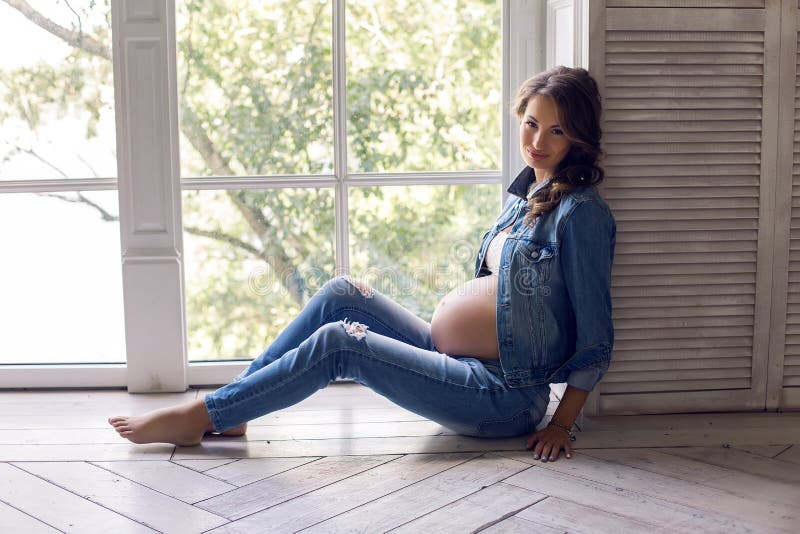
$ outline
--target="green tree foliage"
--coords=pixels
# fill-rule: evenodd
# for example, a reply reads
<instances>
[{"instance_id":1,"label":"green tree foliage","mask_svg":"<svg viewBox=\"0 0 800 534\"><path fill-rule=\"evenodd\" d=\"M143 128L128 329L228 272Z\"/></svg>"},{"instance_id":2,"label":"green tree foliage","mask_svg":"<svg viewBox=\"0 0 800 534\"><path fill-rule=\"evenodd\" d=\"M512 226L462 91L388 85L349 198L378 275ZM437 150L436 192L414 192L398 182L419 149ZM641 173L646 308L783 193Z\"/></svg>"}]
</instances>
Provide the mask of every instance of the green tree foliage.
<instances>
[{"instance_id":1,"label":"green tree foliage","mask_svg":"<svg viewBox=\"0 0 800 534\"><path fill-rule=\"evenodd\" d=\"M333 172L333 70L331 1L299 1L207 0L178 2L178 61L182 175L199 177L280 174L329 174ZM347 143L349 172L486 170L500 168L500 9L497 0L358 0L347 2ZM334 275L334 190L297 187L265 190L183 191L183 212L187 253L187 296L190 359L255 356L287 324L327 279ZM351 270L428 321L440 296L471 277L479 237L497 213L499 186L445 185L397 187L351 187L349 191ZM0 74L0 121L23 119L33 132L40 127L40 116L53 110L78 107L86 113L86 137L93 137L100 107L114 104L97 88L110 83L110 17L103 24L88 28L77 22L59 35L74 48L63 64L31 66ZM107 1L89 4L75 15L111 11ZM2 0L21 11L30 7L18 0Z\"/></svg>"}]
</instances>

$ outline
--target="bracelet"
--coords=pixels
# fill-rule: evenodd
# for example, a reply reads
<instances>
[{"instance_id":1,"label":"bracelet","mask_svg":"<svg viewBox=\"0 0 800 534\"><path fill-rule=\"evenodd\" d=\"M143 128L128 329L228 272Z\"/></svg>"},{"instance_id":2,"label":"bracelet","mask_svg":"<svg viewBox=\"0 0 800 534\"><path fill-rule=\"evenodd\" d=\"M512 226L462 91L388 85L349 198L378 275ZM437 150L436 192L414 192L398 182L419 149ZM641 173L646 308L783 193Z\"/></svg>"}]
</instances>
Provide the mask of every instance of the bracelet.
<instances>
[{"instance_id":1,"label":"bracelet","mask_svg":"<svg viewBox=\"0 0 800 534\"><path fill-rule=\"evenodd\" d=\"M569 436L570 441L575 441L576 437L573 433L571 429L571 428L551 420L548 424L547 426L554 426L559 428L567 432Z\"/></svg>"}]
</instances>

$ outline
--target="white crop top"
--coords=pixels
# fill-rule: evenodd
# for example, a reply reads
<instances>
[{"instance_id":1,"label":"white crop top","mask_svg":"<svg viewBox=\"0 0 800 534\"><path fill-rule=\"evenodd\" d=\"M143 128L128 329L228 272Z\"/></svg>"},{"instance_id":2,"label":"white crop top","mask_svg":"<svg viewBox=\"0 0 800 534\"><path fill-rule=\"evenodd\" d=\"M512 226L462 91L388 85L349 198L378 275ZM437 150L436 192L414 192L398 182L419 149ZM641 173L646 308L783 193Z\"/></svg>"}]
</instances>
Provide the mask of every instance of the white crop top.
<instances>
[{"instance_id":1,"label":"white crop top","mask_svg":"<svg viewBox=\"0 0 800 534\"><path fill-rule=\"evenodd\" d=\"M498 274L499 265L502 249L509 233L502 230L492 239L486 250L484 265L489 269L492 274ZM544 185L533 181L528 188L528 198L530 198L531 194L537 185Z\"/></svg>"},{"instance_id":2,"label":"white crop top","mask_svg":"<svg viewBox=\"0 0 800 534\"><path fill-rule=\"evenodd\" d=\"M500 231L492 240L488 246L485 256L485 264L492 274L498 274L499 263L503 246L509 234L504 231Z\"/></svg>"}]
</instances>

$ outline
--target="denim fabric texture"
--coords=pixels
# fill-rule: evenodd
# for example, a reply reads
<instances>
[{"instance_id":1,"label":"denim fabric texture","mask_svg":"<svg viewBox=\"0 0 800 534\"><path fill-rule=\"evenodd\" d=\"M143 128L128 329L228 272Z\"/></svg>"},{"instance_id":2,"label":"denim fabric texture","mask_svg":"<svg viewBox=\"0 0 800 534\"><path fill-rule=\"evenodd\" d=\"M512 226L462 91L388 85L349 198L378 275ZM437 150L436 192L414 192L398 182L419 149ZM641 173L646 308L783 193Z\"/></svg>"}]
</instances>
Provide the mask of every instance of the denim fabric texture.
<instances>
[{"instance_id":1,"label":"denim fabric texture","mask_svg":"<svg viewBox=\"0 0 800 534\"><path fill-rule=\"evenodd\" d=\"M529 187L536 180L534 170L528 167L518 175L507 191L511 193L493 227L484 234L475 265L475 277L489 275L483 264L487 247L497 233L515 221L502 250L498 275L497 326L500 360L505 381L512 389L554 383L565 383L587 391L592 391L609 368L614 339L610 287L616 237L616 224L610 209L594 186L579 187L563 197L555 208L539 217L533 227L526 226L522 219L528 211L527 197L546 185L547 181L536 184L529 192Z\"/></svg>"},{"instance_id":2,"label":"denim fabric texture","mask_svg":"<svg viewBox=\"0 0 800 534\"><path fill-rule=\"evenodd\" d=\"M205 396L205 404L215 429L220 432L268 413L294 405L338 378L351 379L370 388L398 405L463 435L479 437L502 438L532 433L546 412L550 394L549 385L509 389L504 379L499 361L458 355L448 355L436 351L432 341L429 324L395 301L372 288L361 288L347 276L330 279L309 301L303 309L264 352L231 383Z\"/></svg>"}]
</instances>

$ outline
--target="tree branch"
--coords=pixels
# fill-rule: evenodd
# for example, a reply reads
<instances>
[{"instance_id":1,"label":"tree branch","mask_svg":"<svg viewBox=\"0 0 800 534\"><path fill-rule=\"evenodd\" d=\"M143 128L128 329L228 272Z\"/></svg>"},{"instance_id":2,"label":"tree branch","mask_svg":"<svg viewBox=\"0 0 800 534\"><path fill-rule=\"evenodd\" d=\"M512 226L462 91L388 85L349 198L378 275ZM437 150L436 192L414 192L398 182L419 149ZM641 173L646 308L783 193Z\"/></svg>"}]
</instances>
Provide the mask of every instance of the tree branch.
<instances>
[{"instance_id":1,"label":"tree branch","mask_svg":"<svg viewBox=\"0 0 800 534\"><path fill-rule=\"evenodd\" d=\"M243 241L235 237L218 230L210 231L194 227L184 225L184 229L189 233L195 235L209 238L224 242L240 248L249 252L258 258L262 258L262 251Z\"/></svg>"},{"instance_id":2,"label":"tree branch","mask_svg":"<svg viewBox=\"0 0 800 534\"><path fill-rule=\"evenodd\" d=\"M58 173L64 178L70 177L59 168L55 165L48 161L32 149L26 149L21 147L17 145L14 145L16 152L26 153L31 155L38 160Z\"/></svg>"},{"instance_id":3,"label":"tree branch","mask_svg":"<svg viewBox=\"0 0 800 534\"><path fill-rule=\"evenodd\" d=\"M66 196L53 193L36 193L40 196L55 198L68 202L85 204L95 209L99 212L102 219L106 222L112 222L119 221L119 217L111 214L95 203L83 195L82 192L76 192L77 198L71 198Z\"/></svg>"},{"instance_id":4,"label":"tree branch","mask_svg":"<svg viewBox=\"0 0 800 534\"><path fill-rule=\"evenodd\" d=\"M263 251L256 248L240 239L225 233L219 230L210 231L190 226L184 226L184 230L193 235L214 239L240 248L249 252L258 258L263 258ZM111 214L100 206L86 197L80 192L76 192L76 198L72 198L68 196L54 193L38 193L37 196L56 198L66 202L86 204L98 211L105 222L114 222L119 221L119 217Z\"/></svg>"},{"instance_id":5,"label":"tree branch","mask_svg":"<svg viewBox=\"0 0 800 534\"><path fill-rule=\"evenodd\" d=\"M39 27L60 38L73 47L111 61L111 50L81 31L73 31L57 24L43 15L24 0L2 0L10 6L15 9Z\"/></svg>"}]
</instances>

